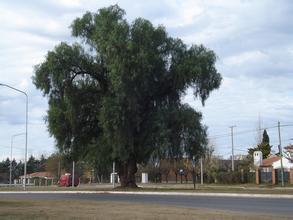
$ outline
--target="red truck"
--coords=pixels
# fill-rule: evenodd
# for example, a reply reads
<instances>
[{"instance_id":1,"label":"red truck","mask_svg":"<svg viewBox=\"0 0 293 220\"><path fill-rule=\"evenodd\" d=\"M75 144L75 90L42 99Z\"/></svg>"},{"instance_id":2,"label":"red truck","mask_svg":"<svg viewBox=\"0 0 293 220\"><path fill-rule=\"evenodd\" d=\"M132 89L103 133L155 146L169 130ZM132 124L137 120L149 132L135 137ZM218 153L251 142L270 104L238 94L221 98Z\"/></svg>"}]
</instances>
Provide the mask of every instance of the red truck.
<instances>
[{"instance_id":1,"label":"red truck","mask_svg":"<svg viewBox=\"0 0 293 220\"><path fill-rule=\"evenodd\" d=\"M65 174L61 176L58 182L58 185L61 186L65 186L67 187L72 186L72 175L69 173L65 173ZM80 180L76 175L74 178L74 185L75 187L79 185L80 181Z\"/></svg>"}]
</instances>

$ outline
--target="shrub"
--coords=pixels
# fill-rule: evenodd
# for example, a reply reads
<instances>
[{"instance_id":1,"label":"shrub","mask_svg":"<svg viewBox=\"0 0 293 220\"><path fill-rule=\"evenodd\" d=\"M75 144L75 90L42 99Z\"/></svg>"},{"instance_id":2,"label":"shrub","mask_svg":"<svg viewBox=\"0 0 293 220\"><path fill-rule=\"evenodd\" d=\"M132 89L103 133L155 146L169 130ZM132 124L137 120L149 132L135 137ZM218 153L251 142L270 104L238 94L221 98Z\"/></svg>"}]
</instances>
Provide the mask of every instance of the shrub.
<instances>
[{"instance_id":1,"label":"shrub","mask_svg":"<svg viewBox=\"0 0 293 220\"><path fill-rule=\"evenodd\" d=\"M227 184L234 184L241 183L241 172L237 171L233 171L235 172L219 172L218 171L217 176L216 178L218 183Z\"/></svg>"}]
</instances>

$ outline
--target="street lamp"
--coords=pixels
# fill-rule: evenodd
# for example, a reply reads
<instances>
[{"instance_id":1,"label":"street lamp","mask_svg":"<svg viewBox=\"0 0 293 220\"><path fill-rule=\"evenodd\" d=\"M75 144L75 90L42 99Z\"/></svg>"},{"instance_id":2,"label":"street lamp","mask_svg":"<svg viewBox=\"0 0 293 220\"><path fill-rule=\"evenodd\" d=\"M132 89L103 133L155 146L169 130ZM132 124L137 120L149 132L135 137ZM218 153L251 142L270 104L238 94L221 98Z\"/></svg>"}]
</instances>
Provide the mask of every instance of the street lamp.
<instances>
[{"instance_id":1,"label":"street lamp","mask_svg":"<svg viewBox=\"0 0 293 220\"><path fill-rule=\"evenodd\" d=\"M24 169L24 182L23 186L25 191L26 189L26 184L27 168L27 145L28 129L28 97L27 93L23 91L8 85L3 83L0 83L0 86L2 86L12 89L25 95L26 99L26 121L25 125L26 123L25 133L26 137L25 144L25 152Z\"/></svg>"},{"instance_id":2,"label":"street lamp","mask_svg":"<svg viewBox=\"0 0 293 220\"><path fill-rule=\"evenodd\" d=\"M12 181L12 152L13 142L13 138L18 136L25 135L25 133L21 133L13 135L11 137L11 144L10 159L10 170L9 183L11 187Z\"/></svg>"}]
</instances>

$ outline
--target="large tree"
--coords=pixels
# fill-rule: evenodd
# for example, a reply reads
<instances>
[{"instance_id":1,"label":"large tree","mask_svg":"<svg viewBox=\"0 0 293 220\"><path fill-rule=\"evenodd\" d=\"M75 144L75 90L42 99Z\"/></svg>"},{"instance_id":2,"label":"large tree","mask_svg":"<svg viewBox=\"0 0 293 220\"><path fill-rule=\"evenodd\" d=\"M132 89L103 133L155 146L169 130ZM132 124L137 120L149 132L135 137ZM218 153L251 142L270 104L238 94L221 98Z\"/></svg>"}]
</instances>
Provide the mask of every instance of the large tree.
<instances>
[{"instance_id":1,"label":"large tree","mask_svg":"<svg viewBox=\"0 0 293 220\"><path fill-rule=\"evenodd\" d=\"M154 27L149 21L141 18L136 19L130 24L125 20L125 11L115 5L107 8L103 8L94 13L88 12L73 22L71 26L73 36L77 38L80 43L68 44L63 42L47 54L45 61L36 66L33 81L36 86L49 100L49 107L47 119L49 131L56 139L56 143L60 150L70 155L73 159L86 158L103 163L116 162L119 176L122 186L135 186L135 180L134 175L137 170L137 163L147 162L156 149L161 149L164 155L184 154L190 157L201 153L206 143L206 127L201 124L201 115L189 106L181 103L181 98L188 88L193 88L194 96L200 98L202 105L209 96L210 92L220 86L221 78L215 67L216 55L210 50L201 45L194 45L188 46L179 39L168 36L163 26Z\"/></svg>"}]
</instances>

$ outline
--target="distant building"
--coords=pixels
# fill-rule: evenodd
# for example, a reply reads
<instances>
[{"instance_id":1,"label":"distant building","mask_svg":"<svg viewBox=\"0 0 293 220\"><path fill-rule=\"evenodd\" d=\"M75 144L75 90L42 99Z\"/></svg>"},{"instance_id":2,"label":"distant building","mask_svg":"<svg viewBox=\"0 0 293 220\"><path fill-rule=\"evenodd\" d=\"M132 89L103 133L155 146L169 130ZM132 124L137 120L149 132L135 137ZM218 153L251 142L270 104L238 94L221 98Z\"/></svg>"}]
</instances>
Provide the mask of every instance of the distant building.
<instances>
[{"instance_id":1,"label":"distant building","mask_svg":"<svg viewBox=\"0 0 293 220\"><path fill-rule=\"evenodd\" d=\"M281 169L281 158L280 156L272 155L272 156L266 159L262 160L262 163L258 166L261 167L272 167L274 169ZM292 168L293 170L293 162L289 159L285 157L283 157L282 161L284 170L288 170L288 171Z\"/></svg>"},{"instance_id":2,"label":"distant building","mask_svg":"<svg viewBox=\"0 0 293 220\"><path fill-rule=\"evenodd\" d=\"M260 165L256 167L256 184L276 184L281 183L283 177L284 182L287 183L293 184L293 162L289 159L283 156L282 159L283 170L283 174L282 175L281 157L276 155L273 155L266 159L263 159Z\"/></svg>"},{"instance_id":3,"label":"distant building","mask_svg":"<svg viewBox=\"0 0 293 220\"><path fill-rule=\"evenodd\" d=\"M27 174L26 179L26 183L29 185L41 186L46 185L51 185L56 183L57 181L57 177L56 177L50 172L37 172L33 173ZM19 183L23 183L24 181L24 175L23 175L21 176L20 176L18 181Z\"/></svg>"},{"instance_id":4,"label":"distant building","mask_svg":"<svg viewBox=\"0 0 293 220\"><path fill-rule=\"evenodd\" d=\"M247 155L243 155L239 154L238 155L234 155L234 160L242 160L246 159Z\"/></svg>"},{"instance_id":5,"label":"distant building","mask_svg":"<svg viewBox=\"0 0 293 220\"><path fill-rule=\"evenodd\" d=\"M279 158L281 157L274 155L273 155L268 158L263 160L261 164L258 166L267 167L273 167L273 163L281 159Z\"/></svg>"}]
</instances>

